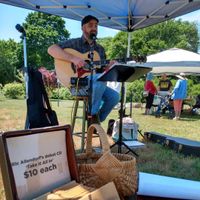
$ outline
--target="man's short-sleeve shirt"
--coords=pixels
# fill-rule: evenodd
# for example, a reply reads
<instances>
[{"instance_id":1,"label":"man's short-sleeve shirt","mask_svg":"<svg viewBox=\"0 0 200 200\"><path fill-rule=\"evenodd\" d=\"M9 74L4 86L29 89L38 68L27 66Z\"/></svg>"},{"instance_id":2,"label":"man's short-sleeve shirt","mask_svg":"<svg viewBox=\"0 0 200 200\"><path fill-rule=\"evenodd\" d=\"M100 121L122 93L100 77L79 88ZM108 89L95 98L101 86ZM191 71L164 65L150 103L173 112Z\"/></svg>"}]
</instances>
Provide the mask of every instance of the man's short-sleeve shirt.
<instances>
[{"instance_id":1,"label":"man's short-sleeve shirt","mask_svg":"<svg viewBox=\"0 0 200 200\"><path fill-rule=\"evenodd\" d=\"M170 80L160 80L159 84L160 90L161 91L169 91L172 86L172 84Z\"/></svg>"},{"instance_id":2,"label":"man's short-sleeve shirt","mask_svg":"<svg viewBox=\"0 0 200 200\"><path fill-rule=\"evenodd\" d=\"M88 52L89 53L91 49L91 48L90 44L86 41L84 37L83 36L80 38L70 39L63 42L61 42L58 44L61 48L65 49L66 48L70 48L75 50L79 52L80 53L84 54ZM100 45L95 42L94 41L93 48L94 46L94 51L96 51L98 53L101 60L101 61L106 59L106 56L104 48ZM101 69L96 69L97 74L98 73L101 73L103 69L104 66L102 66Z\"/></svg>"}]
</instances>

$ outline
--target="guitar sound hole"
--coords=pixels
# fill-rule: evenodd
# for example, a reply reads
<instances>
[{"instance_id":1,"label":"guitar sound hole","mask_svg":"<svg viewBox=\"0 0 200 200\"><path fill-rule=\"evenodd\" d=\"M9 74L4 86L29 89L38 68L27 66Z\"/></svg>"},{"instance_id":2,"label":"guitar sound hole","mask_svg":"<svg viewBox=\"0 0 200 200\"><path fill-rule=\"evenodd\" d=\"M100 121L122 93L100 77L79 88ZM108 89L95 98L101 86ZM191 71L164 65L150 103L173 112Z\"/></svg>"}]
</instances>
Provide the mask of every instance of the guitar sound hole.
<instances>
[{"instance_id":1,"label":"guitar sound hole","mask_svg":"<svg viewBox=\"0 0 200 200\"><path fill-rule=\"evenodd\" d=\"M71 67L74 73L78 72L76 71L76 67L72 62Z\"/></svg>"}]
</instances>

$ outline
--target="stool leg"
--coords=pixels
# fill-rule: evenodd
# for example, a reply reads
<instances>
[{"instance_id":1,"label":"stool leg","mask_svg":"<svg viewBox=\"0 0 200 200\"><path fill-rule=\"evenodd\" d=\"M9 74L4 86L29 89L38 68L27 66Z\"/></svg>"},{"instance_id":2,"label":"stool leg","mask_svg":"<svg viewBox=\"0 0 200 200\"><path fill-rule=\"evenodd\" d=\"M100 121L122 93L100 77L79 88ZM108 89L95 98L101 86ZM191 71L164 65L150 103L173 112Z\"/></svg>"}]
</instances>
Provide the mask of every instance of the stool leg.
<instances>
[{"instance_id":1,"label":"stool leg","mask_svg":"<svg viewBox=\"0 0 200 200\"><path fill-rule=\"evenodd\" d=\"M80 100L76 99L75 105L72 118L72 133L73 133L76 119L78 106L79 105L79 101Z\"/></svg>"},{"instance_id":2,"label":"stool leg","mask_svg":"<svg viewBox=\"0 0 200 200\"><path fill-rule=\"evenodd\" d=\"M81 152L83 152L85 144L85 134L86 120L86 114L87 104L86 100L83 100L83 111L82 126L82 130L81 145Z\"/></svg>"}]
</instances>

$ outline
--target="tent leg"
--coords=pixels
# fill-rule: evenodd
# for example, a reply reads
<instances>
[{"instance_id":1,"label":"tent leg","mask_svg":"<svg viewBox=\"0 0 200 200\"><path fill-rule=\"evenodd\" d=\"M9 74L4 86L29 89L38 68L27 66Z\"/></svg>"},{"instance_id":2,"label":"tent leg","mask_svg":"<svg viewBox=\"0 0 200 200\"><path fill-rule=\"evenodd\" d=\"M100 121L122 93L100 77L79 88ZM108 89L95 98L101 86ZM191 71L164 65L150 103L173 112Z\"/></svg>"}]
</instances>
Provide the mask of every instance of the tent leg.
<instances>
[{"instance_id":1,"label":"tent leg","mask_svg":"<svg viewBox=\"0 0 200 200\"><path fill-rule=\"evenodd\" d=\"M128 32L128 39L127 52L127 58L131 57L130 56L130 48L131 36L131 32Z\"/></svg>"}]
</instances>

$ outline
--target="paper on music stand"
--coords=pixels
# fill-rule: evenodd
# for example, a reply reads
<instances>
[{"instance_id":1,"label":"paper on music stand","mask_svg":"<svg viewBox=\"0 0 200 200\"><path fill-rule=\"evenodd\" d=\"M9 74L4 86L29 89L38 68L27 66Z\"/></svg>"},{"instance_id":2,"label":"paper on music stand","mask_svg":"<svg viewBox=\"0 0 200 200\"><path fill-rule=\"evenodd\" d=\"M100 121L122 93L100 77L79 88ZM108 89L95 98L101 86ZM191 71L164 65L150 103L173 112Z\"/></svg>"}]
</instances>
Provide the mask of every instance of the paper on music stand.
<instances>
[{"instance_id":1,"label":"paper on music stand","mask_svg":"<svg viewBox=\"0 0 200 200\"><path fill-rule=\"evenodd\" d=\"M110 67L108 71L106 71L99 76L98 80L101 81L109 81L126 82L131 82L138 79L139 78L145 74L152 70L152 68L150 67L146 67L145 65L141 64L124 64L116 63Z\"/></svg>"}]
</instances>

